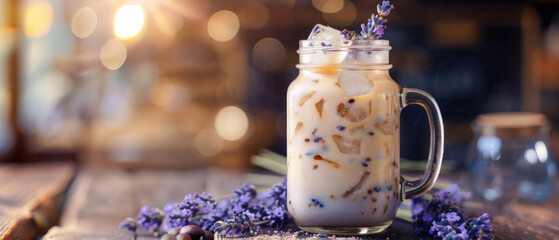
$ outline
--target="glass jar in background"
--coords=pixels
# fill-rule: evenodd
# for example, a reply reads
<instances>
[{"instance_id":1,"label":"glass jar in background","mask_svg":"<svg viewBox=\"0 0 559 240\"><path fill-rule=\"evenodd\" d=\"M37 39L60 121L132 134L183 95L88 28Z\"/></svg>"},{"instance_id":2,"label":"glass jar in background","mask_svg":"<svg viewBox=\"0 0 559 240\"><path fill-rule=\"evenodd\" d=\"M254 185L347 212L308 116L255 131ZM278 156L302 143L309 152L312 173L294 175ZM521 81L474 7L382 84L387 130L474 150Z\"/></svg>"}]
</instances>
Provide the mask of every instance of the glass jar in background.
<instances>
[{"instance_id":1,"label":"glass jar in background","mask_svg":"<svg viewBox=\"0 0 559 240\"><path fill-rule=\"evenodd\" d=\"M545 201L551 196L557 167L548 147L548 137L550 130L550 125L543 114L535 113L492 113L478 116L472 125L474 137L471 148L470 162L468 170L468 180L475 196L481 197L490 202L508 202L514 200L526 201L536 203L541 203Z\"/></svg>"}]
</instances>

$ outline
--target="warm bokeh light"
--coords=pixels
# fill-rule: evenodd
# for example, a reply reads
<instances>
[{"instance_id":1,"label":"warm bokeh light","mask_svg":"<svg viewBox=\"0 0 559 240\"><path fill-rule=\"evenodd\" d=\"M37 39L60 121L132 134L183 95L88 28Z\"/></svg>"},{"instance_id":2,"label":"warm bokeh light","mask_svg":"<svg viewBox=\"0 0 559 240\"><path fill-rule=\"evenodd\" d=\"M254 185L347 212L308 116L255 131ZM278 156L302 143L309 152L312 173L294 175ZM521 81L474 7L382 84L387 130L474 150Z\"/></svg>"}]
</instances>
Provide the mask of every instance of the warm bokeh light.
<instances>
[{"instance_id":1,"label":"warm bokeh light","mask_svg":"<svg viewBox=\"0 0 559 240\"><path fill-rule=\"evenodd\" d=\"M115 70L121 67L124 63L127 57L127 50L125 46L122 42L117 39L110 39L102 46L100 53L100 58L101 62L106 68L111 70Z\"/></svg>"},{"instance_id":2,"label":"warm bokeh light","mask_svg":"<svg viewBox=\"0 0 559 240\"><path fill-rule=\"evenodd\" d=\"M156 84L152 89L150 93L150 99L157 105L162 107L166 110L172 112L179 112L185 108L188 104L190 100L190 95L185 87L179 85L172 82L167 79L160 81L163 83Z\"/></svg>"},{"instance_id":3,"label":"warm bokeh light","mask_svg":"<svg viewBox=\"0 0 559 240\"><path fill-rule=\"evenodd\" d=\"M175 9L179 9L183 16L189 19L193 20L197 20L201 19L207 15L210 9L210 2L212 1L204 0L181 0L183 1L179 1L175 2L176 6L175 5ZM160 3L165 4L169 4L170 1L163 1Z\"/></svg>"},{"instance_id":4,"label":"warm bokeh light","mask_svg":"<svg viewBox=\"0 0 559 240\"><path fill-rule=\"evenodd\" d=\"M90 35L95 29L97 25L97 16L95 12L92 8L88 7L84 7L79 10L73 15L71 23L71 28L74 35L80 38L84 38Z\"/></svg>"},{"instance_id":5,"label":"warm bokeh light","mask_svg":"<svg viewBox=\"0 0 559 240\"><path fill-rule=\"evenodd\" d=\"M296 1L297 0L283 0L279 1L283 6L286 10L290 9L295 5Z\"/></svg>"},{"instance_id":6,"label":"warm bokeh light","mask_svg":"<svg viewBox=\"0 0 559 240\"><path fill-rule=\"evenodd\" d=\"M223 148L223 143L221 139L214 129L206 128L197 133L194 139L194 145L197 151L202 155L208 157L214 156L218 154Z\"/></svg>"},{"instance_id":7,"label":"warm bokeh light","mask_svg":"<svg viewBox=\"0 0 559 240\"><path fill-rule=\"evenodd\" d=\"M215 127L217 134L221 137L226 140L233 141L241 139L246 133L248 129L249 124L247 116L243 110L237 107L233 106L228 106L221 109L217 114L215 120Z\"/></svg>"},{"instance_id":8,"label":"warm bokeh light","mask_svg":"<svg viewBox=\"0 0 559 240\"><path fill-rule=\"evenodd\" d=\"M354 4L350 1L349 0L345 0L344 3L343 8L339 11L335 13L322 13L323 17L330 26L339 27L351 26L356 19L356 8Z\"/></svg>"},{"instance_id":9,"label":"warm bokeh light","mask_svg":"<svg viewBox=\"0 0 559 240\"><path fill-rule=\"evenodd\" d=\"M154 18L155 22L160 30L164 33L170 35L174 35L178 33L182 29L184 25L184 20L182 15L174 11L165 11L157 10L153 9L152 14L154 14Z\"/></svg>"},{"instance_id":10,"label":"warm bokeh light","mask_svg":"<svg viewBox=\"0 0 559 240\"><path fill-rule=\"evenodd\" d=\"M24 19L24 31L26 36L32 38L36 38L42 36L48 32L52 24L53 17L52 8L50 4L46 2L35 2L30 4L26 9Z\"/></svg>"},{"instance_id":11,"label":"warm bokeh light","mask_svg":"<svg viewBox=\"0 0 559 240\"><path fill-rule=\"evenodd\" d=\"M253 29L255 30L264 27L267 23L269 19L269 11L268 7L264 4L259 2L253 1L255 2L249 2L243 5L239 11L239 18L241 26L248 29Z\"/></svg>"},{"instance_id":12,"label":"warm bokeh light","mask_svg":"<svg viewBox=\"0 0 559 240\"><path fill-rule=\"evenodd\" d=\"M114 32L116 36L122 39L126 39L131 38L137 35L141 30L143 26L144 22L144 12L143 8L139 5L124 5L120 7L115 16L114 21L113 28L114 26Z\"/></svg>"},{"instance_id":13,"label":"warm bokeh light","mask_svg":"<svg viewBox=\"0 0 559 240\"><path fill-rule=\"evenodd\" d=\"M230 11L226 10L222 10L217 12L212 15L208 21L207 26L207 30L210 37L215 40L221 42L225 42L230 40L236 36L239 30L239 20L236 14Z\"/></svg>"},{"instance_id":14,"label":"warm bokeh light","mask_svg":"<svg viewBox=\"0 0 559 240\"><path fill-rule=\"evenodd\" d=\"M274 38L265 38L258 41L254 46L252 52L252 56L254 64L258 67L264 70L275 70L279 68L284 63L286 52L285 48L282 43L278 40Z\"/></svg>"},{"instance_id":15,"label":"warm bokeh light","mask_svg":"<svg viewBox=\"0 0 559 240\"><path fill-rule=\"evenodd\" d=\"M324 13L335 13L341 10L344 6L344 0L312 0L312 3L315 8L320 11Z\"/></svg>"}]
</instances>

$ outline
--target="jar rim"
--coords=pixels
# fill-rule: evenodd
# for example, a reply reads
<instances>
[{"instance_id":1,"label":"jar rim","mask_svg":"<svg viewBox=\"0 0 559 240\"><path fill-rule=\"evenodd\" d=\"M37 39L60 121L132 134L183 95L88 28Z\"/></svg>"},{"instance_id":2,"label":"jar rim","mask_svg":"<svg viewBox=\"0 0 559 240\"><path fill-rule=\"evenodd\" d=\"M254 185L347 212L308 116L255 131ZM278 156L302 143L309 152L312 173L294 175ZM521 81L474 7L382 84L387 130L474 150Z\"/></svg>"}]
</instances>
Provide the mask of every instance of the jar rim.
<instances>
[{"instance_id":1,"label":"jar rim","mask_svg":"<svg viewBox=\"0 0 559 240\"><path fill-rule=\"evenodd\" d=\"M389 44L389 40L383 40L385 39L377 40L347 40L300 40L298 53L304 52L306 50L346 50L353 49L357 50L376 51L385 51L393 49Z\"/></svg>"}]
</instances>

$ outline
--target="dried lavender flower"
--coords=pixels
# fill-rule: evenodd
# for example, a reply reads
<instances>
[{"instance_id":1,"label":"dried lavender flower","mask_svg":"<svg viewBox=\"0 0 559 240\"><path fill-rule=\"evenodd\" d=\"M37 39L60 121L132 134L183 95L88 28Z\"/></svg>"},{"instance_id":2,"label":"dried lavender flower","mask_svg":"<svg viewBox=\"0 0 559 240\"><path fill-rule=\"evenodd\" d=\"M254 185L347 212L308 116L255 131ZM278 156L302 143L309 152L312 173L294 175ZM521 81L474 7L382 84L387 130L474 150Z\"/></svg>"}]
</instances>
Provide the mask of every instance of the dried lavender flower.
<instances>
[{"instance_id":1,"label":"dried lavender flower","mask_svg":"<svg viewBox=\"0 0 559 240\"><path fill-rule=\"evenodd\" d=\"M162 210L145 206L140 211L137 217L125 220L119 228L135 231L138 224L152 232L156 232L160 229L167 231L177 227L183 227L189 225L195 225L205 229L218 229L216 231L227 235L236 236L243 236L249 233L253 227L267 226L278 227L285 225L290 218L286 208L286 194L287 186L286 177L280 183L276 184L269 189L258 196L256 189L253 185L244 184L238 189L234 190L234 197L217 202L210 194L205 193L199 194L195 193L186 195L183 201L178 203L172 202L168 202Z\"/></svg>"},{"instance_id":2,"label":"dried lavender flower","mask_svg":"<svg viewBox=\"0 0 559 240\"><path fill-rule=\"evenodd\" d=\"M267 214L268 215L263 218L263 220L271 221L268 223L270 227L276 228L276 229L286 224L286 223L290 217L286 210L285 205L281 205L279 206L273 206L268 210Z\"/></svg>"},{"instance_id":3,"label":"dried lavender flower","mask_svg":"<svg viewBox=\"0 0 559 240\"><path fill-rule=\"evenodd\" d=\"M377 11L378 15L374 14L371 15L371 18L368 19L366 25L365 23L361 24L361 34L364 38L368 39L373 40L381 39L384 35L385 25L387 21L386 18L394 7L390 2L385 0L382 3L377 5Z\"/></svg>"},{"instance_id":4,"label":"dried lavender flower","mask_svg":"<svg viewBox=\"0 0 559 240\"><path fill-rule=\"evenodd\" d=\"M151 208L148 206L143 206L136 217L136 224L153 233L159 232L158 231L162 223L163 218L164 214L163 211L157 208Z\"/></svg>"},{"instance_id":5,"label":"dried lavender flower","mask_svg":"<svg viewBox=\"0 0 559 240\"><path fill-rule=\"evenodd\" d=\"M354 39L355 35L355 32L353 31L349 31L351 30L344 29L342 32L342 33L344 37L344 39L349 40L350 40Z\"/></svg>"},{"instance_id":6,"label":"dried lavender flower","mask_svg":"<svg viewBox=\"0 0 559 240\"><path fill-rule=\"evenodd\" d=\"M462 206L465 200L472 196L462 193L457 185L451 185L445 189L434 193L434 198L428 201L421 197L414 198L412 201L412 217L414 220L415 233L419 234L430 235L444 240L449 239L483 239L490 240L495 238L491 233L492 227L490 224L489 215L486 213L477 218L470 219L466 219L463 214Z\"/></svg>"},{"instance_id":7,"label":"dried lavender flower","mask_svg":"<svg viewBox=\"0 0 559 240\"><path fill-rule=\"evenodd\" d=\"M164 229L176 227L183 227L190 224L197 225L202 225L202 223L192 219L200 215L209 214L215 209L216 203L214 199L210 194L204 193L200 195L196 193L193 194L187 194L182 202L178 203L169 203L165 206L164 211L167 218L164 223Z\"/></svg>"},{"instance_id":8,"label":"dried lavender flower","mask_svg":"<svg viewBox=\"0 0 559 240\"><path fill-rule=\"evenodd\" d=\"M281 183L273 185L264 195L265 197L270 198L271 198L273 202L282 204L286 205L285 204L287 200L287 179L288 178L284 177L281 182Z\"/></svg>"},{"instance_id":9,"label":"dried lavender flower","mask_svg":"<svg viewBox=\"0 0 559 240\"><path fill-rule=\"evenodd\" d=\"M254 186L243 183L242 187L236 190L234 190L235 197L231 200L231 209L234 214L240 214L246 211L257 195L257 193Z\"/></svg>"},{"instance_id":10,"label":"dried lavender flower","mask_svg":"<svg viewBox=\"0 0 559 240\"><path fill-rule=\"evenodd\" d=\"M367 24L361 24L361 35L367 39L376 40L382 38L382 37L384 33L384 26L382 25L375 25L372 19L368 19L368 20Z\"/></svg>"},{"instance_id":11,"label":"dried lavender flower","mask_svg":"<svg viewBox=\"0 0 559 240\"><path fill-rule=\"evenodd\" d=\"M391 1L383 0L382 3L377 5L377 11L380 16L385 17L389 15L392 9L394 9L394 6L389 2Z\"/></svg>"},{"instance_id":12,"label":"dried lavender flower","mask_svg":"<svg viewBox=\"0 0 559 240\"><path fill-rule=\"evenodd\" d=\"M253 222L251 218L251 213L247 211L236 215L231 219L223 221L217 221L212 227L211 226L209 230L222 235L229 236L244 236L250 233Z\"/></svg>"},{"instance_id":13,"label":"dried lavender flower","mask_svg":"<svg viewBox=\"0 0 559 240\"><path fill-rule=\"evenodd\" d=\"M488 213L484 213L479 217L475 219L469 220L466 227L468 229L467 233L471 239L480 239L489 240L494 239L494 236L490 234L493 230L492 226L490 223L490 216Z\"/></svg>"},{"instance_id":14,"label":"dried lavender flower","mask_svg":"<svg viewBox=\"0 0 559 240\"><path fill-rule=\"evenodd\" d=\"M130 217L129 217L124 220L124 221L119 224L119 229L123 230L124 229L131 232L135 232L137 228L137 224L135 219Z\"/></svg>"}]
</instances>

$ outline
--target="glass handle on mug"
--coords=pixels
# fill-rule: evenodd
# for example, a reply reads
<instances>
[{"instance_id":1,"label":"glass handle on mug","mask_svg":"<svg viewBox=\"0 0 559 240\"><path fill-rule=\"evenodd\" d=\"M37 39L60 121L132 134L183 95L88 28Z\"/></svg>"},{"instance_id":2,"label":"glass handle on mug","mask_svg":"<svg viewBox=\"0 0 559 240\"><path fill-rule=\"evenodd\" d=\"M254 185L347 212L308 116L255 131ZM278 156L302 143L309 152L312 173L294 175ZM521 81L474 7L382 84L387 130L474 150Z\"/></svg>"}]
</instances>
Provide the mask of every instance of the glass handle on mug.
<instances>
[{"instance_id":1,"label":"glass handle on mug","mask_svg":"<svg viewBox=\"0 0 559 240\"><path fill-rule=\"evenodd\" d=\"M437 103L433 97L427 93L421 90L409 88L403 88L400 94L400 103L402 108L412 104L416 104L422 106L425 110L427 114L430 128L430 147L429 154L425 171L422 177L416 180L409 180L401 176L401 183L402 199L409 199L421 195L433 187L438 177L440 170L442 161L444 141L444 132L441 114Z\"/></svg>"}]
</instances>

